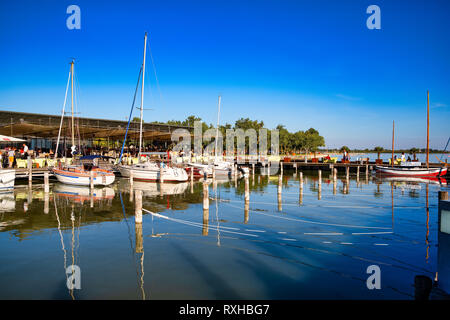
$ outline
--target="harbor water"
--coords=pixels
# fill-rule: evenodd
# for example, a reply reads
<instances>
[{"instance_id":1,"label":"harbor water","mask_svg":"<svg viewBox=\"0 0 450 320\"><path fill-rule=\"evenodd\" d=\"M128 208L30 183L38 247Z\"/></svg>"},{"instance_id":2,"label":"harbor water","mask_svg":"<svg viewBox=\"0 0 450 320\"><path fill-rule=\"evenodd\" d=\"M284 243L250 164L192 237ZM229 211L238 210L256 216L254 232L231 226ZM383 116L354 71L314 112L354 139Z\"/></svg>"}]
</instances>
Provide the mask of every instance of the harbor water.
<instances>
[{"instance_id":1,"label":"harbor water","mask_svg":"<svg viewBox=\"0 0 450 320\"><path fill-rule=\"evenodd\" d=\"M245 201L246 179L220 179L208 182L209 210L203 209L203 182L172 184L147 183L135 181L131 187L128 179L118 178L112 186L94 189L92 195L87 188L52 183L48 195L38 180L31 189L26 185L16 185L14 192L0 194L0 299L415 299L414 278L420 275L436 280L438 270L449 267L450 247L438 244L438 191L448 191L447 184L437 180L420 180L384 179L374 176L339 175L336 181L324 170L320 184L317 172L303 172L303 184L293 171L285 171L281 179L276 175L250 174L248 181L249 201ZM380 289L368 289L368 267L376 265L380 270ZM136 190L142 191L143 223L135 223ZM79 288L69 289L67 285L71 273L65 272L73 266L79 267Z\"/></svg>"}]
</instances>

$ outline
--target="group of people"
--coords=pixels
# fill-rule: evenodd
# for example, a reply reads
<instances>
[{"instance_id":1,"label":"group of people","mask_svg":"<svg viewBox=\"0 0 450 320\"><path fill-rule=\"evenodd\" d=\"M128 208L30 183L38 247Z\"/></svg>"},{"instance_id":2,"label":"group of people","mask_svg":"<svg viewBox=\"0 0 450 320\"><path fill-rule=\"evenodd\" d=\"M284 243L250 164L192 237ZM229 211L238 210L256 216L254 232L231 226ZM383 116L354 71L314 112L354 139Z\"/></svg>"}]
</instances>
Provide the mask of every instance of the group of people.
<instances>
[{"instance_id":1,"label":"group of people","mask_svg":"<svg viewBox=\"0 0 450 320\"><path fill-rule=\"evenodd\" d=\"M26 159L28 156L29 147L25 144L24 143L22 147L19 150L15 147L7 147L2 151L4 152L0 152L0 163L2 168L11 168L15 167L16 159L20 158L21 159Z\"/></svg>"}]
</instances>

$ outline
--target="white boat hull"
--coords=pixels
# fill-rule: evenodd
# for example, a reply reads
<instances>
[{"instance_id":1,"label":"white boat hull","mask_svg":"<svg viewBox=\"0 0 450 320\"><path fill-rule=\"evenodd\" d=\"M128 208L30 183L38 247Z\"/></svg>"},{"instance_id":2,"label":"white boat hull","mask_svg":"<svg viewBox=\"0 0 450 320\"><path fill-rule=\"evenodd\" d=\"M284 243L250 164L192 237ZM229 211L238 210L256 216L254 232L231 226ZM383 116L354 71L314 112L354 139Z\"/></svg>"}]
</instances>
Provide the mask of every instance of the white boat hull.
<instances>
[{"instance_id":1,"label":"white boat hull","mask_svg":"<svg viewBox=\"0 0 450 320\"><path fill-rule=\"evenodd\" d=\"M159 166L150 164L140 165L127 166L123 165L117 167L123 177L130 177L132 171L133 175L133 179L145 181L161 181L160 177L161 173ZM188 181L188 176L185 169L176 167L163 167L162 177L164 182L184 182Z\"/></svg>"},{"instance_id":2,"label":"white boat hull","mask_svg":"<svg viewBox=\"0 0 450 320\"><path fill-rule=\"evenodd\" d=\"M66 184L81 186L90 186L90 175L83 175L75 174L61 170L53 169L53 173L59 182ZM94 176L93 181L93 185L102 185L104 186L112 184L115 180L115 174L102 174Z\"/></svg>"},{"instance_id":3,"label":"white boat hull","mask_svg":"<svg viewBox=\"0 0 450 320\"><path fill-rule=\"evenodd\" d=\"M398 176L411 177L430 177L445 176L447 172L447 167L439 168L433 168L409 167L396 167L376 166L375 169L377 172L386 175Z\"/></svg>"},{"instance_id":4,"label":"white boat hull","mask_svg":"<svg viewBox=\"0 0 450 320\"><path fill-rule=\"evenodd\" d=\"M15 178L15 170L13 169L7 169L5 170L0 170L0 192L5 192L10 191L14 188Z\"/></svg>"}]
</instances>

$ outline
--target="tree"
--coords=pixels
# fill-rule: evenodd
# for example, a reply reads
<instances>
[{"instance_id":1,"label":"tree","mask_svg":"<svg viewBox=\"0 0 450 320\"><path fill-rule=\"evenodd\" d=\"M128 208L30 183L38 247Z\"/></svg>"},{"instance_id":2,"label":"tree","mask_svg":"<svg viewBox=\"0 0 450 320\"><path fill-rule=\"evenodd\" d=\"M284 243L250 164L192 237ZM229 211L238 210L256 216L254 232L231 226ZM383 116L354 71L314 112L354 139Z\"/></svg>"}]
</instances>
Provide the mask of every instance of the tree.
<instances>
[{"instance_id":1,"label":"tree","mask_svg":"<svg viewBox=\"0 0 450 320\"><path fill-rule=\"evenodd\" d=\"M132 122L140 122L140 117L133 117Z\"/></svg>"},{"instance_id":2,"label":"tree","mask_svg":"<svg viewBox=\"0 0 450 320\"><path fill-rule=\"evenodd\" d=\"M349 147L345 146L342 146L339 151L342 153L345 151L349 152L350 151Z\"/></svg>"},{"instance_id":3,"label":"tree","mask_svg":"<svg viewBox=\"0 0 450 320\"><path fill-rule=\"evenodd\" d=\"M317 151L318 147L325 146L325 142L323 137L319 135L319 132L313 128L311 128L304 132L305 137L304 138L304 148L309 151L313 151L314 153Z\"/></svg>"},{"instance_id":4,"label":"tree","mask_svg":"<svg viewBox=\"0 0 450 320\"><path fill-rule=\"evenodd\" d=\"M374 151L378 153L378 159L380 159L380 153L385 150L383 149L385 148L378 146L374 148Z\"/></svg>"}]
</instances>

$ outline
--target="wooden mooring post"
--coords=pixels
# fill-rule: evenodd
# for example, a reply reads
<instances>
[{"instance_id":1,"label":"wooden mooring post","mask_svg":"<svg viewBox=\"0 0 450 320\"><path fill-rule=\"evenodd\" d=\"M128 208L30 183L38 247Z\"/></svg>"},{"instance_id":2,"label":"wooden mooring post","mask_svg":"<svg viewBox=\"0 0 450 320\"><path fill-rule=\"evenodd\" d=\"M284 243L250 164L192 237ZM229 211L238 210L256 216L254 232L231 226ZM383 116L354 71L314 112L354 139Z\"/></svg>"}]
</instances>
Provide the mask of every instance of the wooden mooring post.
<instances>
[{"instance_id":1,"label":"wooden mooring post","mask_svg":"<svg viewBox=\"0 0 450 320\"><path fill-rule=\"evenodd\" d=\"M142 221L143 221L142 214L142 190L136 190L135 193L135 229L136 243L136 247L135 249L136 253L142 253L143 251L143 242Z\"/></svg>"},{"instance_id":2,"label":"wooden mooring post","mask_svg":"<svg viewBox=\"0 0 450 320\"><path fill-rule=\"evenodd\" d=\"M135 223L142 223L142 190L135 190L134 195L135 193Z\"/></svg>"},{"instance_id":3,"label":"wooden mooring post","mask_svg":"<svg viewBox=\"0 0 450 320\"><path fill-rule=\"evenodd\" d=\"M28 181L30 187L32 184L32 161L30 156L28 156L27 160L28 176Z\"/></svg>"},{"instance_id":4,"label":"wooden mooring post","mask_svg":"<svg viewBox=\"0 0 450 320\"><path fill-rule=\"evenodd\" d=\"M206 236L207 234L208 236L208 232L209 212L209 193L208 182L204 180L203 185L203 222L202 235Z\"/></svg>"},{"instance_id":5,"label":"wooden mooring post","mask_svg":"<svg viewBox=\"0 0 450 320\"><path fill-rule=\"evenodd\" d=\"M46 172L44 172L44 193L47 194L49 193L49 174L46 170Z\"/></svg>"},{"instance_id":6,"label":"wooden mooring post","mask_svg":"<svg viewBox=\"0 0 450 320\"><path fill-rule=\"evenodd\" d=\"M94 186L94 171L91 170L90 173L90 191L93 192Z\"/></svg>"},{"instance_id":7,"label":"wooden mooring post","mask_svg":"<svg viewBox=\"0 0 450 320\"><path fill-rule=\"evenodd\" d=\"M249 215L249 207L250 193L249 182L249 178L247 177L245 177L245 187L244 206L244 223L246 224L248 223Z\"/></svg>"},{"instance_id":8,"label":"wooden mooring post","mask_svg":"<svg viewBox=\"0 0 450 320\"><path fill-rule=\"evenodd\" d=\"M278 184L277 193L278 207L278 211L282 211L282 177L281 173L278 177Z\"/></svg>"}]
</instances>

